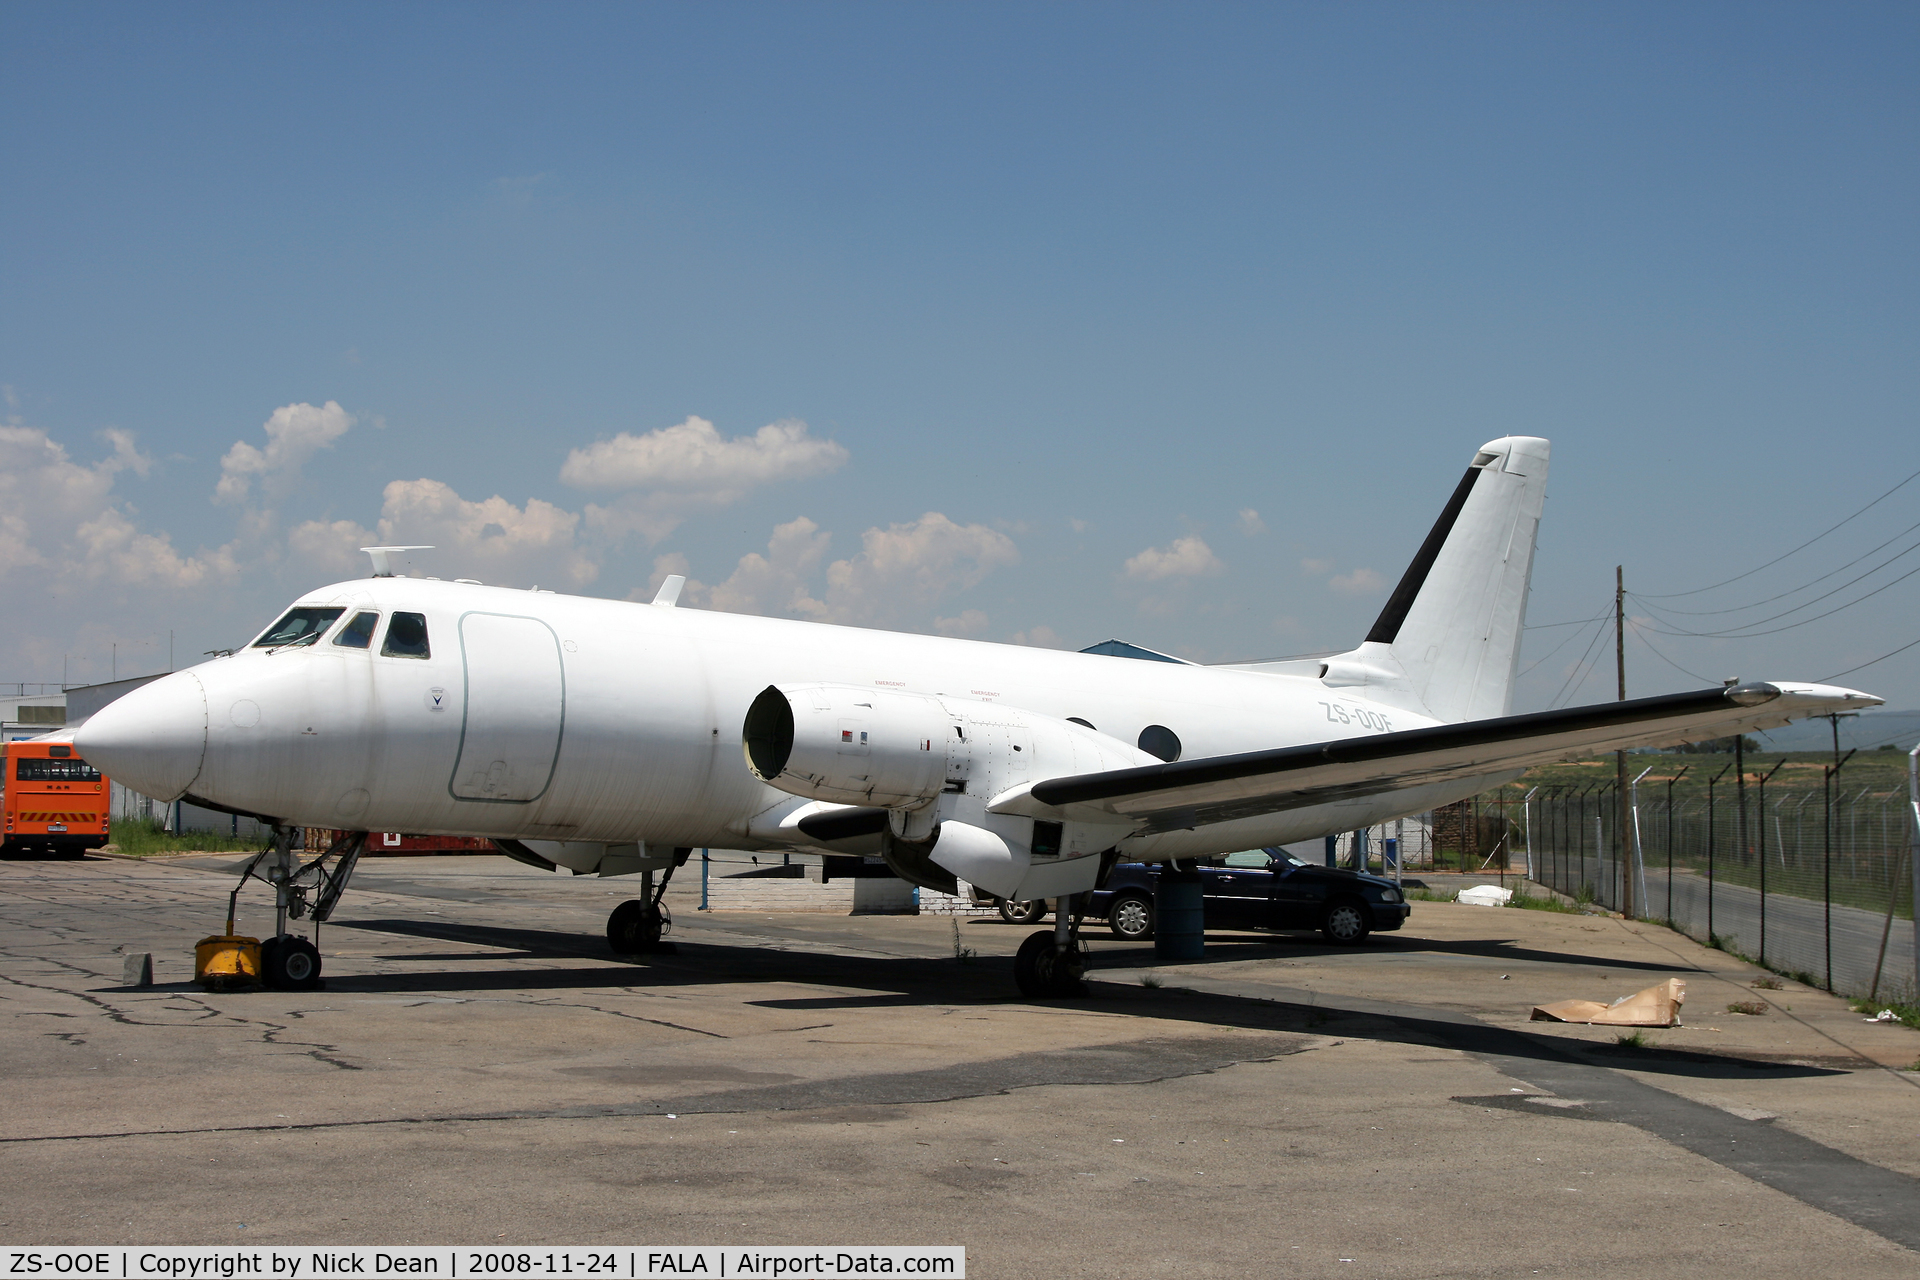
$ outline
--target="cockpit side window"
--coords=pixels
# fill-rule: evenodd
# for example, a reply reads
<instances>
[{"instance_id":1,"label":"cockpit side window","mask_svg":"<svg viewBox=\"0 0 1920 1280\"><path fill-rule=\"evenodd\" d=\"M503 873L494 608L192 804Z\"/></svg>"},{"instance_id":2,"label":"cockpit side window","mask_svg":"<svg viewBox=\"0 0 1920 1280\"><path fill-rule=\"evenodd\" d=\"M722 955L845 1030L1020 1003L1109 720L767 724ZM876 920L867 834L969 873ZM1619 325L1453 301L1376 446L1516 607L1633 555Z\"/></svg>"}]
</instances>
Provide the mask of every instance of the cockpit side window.
<instances>
[{"instance_id":1,"label":"cockpit side window","mask_svg":"<svg viewBox=\"0 0 1920 1280\"><path fill-rule=\"evenodd\" d=\"M336 637L333 643L337 646L368 650L379 616L378 612L360 612L355 615Z\"/></svg>"},{"instance_id":2,"label":"cockpit side window","mask_svg":"<svg viewBox=\"0 0 1920 1280\"><path fill-rule=\"evenodd\" d=\"M383 655L423 659L431 657L425 616L419 613L397 612L392 615L381 651Z\"/></svg>"},{"instance_id":3,"label":"cockpit side window","mask_svg":"<svg viewBox=\"0 0 1920 1280\"><path fill-rule=\"evenodd\" d=\"M315 643L320 637L345 610L340 608L296 607L258 639L253 646L272 648Z\"/></svg>"}]
</instances>

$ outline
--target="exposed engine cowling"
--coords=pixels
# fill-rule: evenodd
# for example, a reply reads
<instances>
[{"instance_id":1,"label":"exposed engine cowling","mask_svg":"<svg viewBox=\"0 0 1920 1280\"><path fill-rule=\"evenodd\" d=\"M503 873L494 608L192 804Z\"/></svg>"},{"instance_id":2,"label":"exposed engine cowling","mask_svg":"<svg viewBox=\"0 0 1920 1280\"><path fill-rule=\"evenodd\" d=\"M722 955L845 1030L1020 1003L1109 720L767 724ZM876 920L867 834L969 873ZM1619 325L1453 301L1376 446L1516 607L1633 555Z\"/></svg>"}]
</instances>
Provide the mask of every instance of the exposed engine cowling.
<instances>
[{"instance_id":1,"label":"exposed engine cowling","mask_svg":"<svg viewBox=\"0 0 1920 1280\"><path fill-rule=\"evenodd\" d=\"M937 698L888 690L865 690L830 684L766 688L750 706L742 730L747 764L756 777L786 792L814 799L880 807L911 807L926 803L945 789L948 739L953 723Z\"/></svg>"},{"instance_id":2,"label":"exposed engine cowling","mask_svg":"<svg viewBox=\"0 0 1920 1280\"><path fill-rule=\"evenodd\" d=\"M1027 710L958 698L830 684L770 686L755 699L742 726L747 766L765 783L804 798L890 811L882 853L899 876L923 887L952 891L956 876L1002 897L1055 896L1091 887L1097 857L1134 830L1125 820L1079 821L1027 799L1026 787L1045 778L1158 763L1157 758L1084 726Z\"/></svg>"},{"instance_id":3,"label":"exposed engine cowling","mask_svg":"<svg viewBox=\"0 0 1920 1280\"><path fill-rule=\"evenodd\" d=\"M769 686L753 702L743 724L743 748L753 775L781 790L814 799L896 809L919 809L943 794L972 796L984 801L1025 783L1046 778L1160 763L1155 757L1084 726L1018 708L942 696L831 684Z\"/></svg>"}]
</instances>

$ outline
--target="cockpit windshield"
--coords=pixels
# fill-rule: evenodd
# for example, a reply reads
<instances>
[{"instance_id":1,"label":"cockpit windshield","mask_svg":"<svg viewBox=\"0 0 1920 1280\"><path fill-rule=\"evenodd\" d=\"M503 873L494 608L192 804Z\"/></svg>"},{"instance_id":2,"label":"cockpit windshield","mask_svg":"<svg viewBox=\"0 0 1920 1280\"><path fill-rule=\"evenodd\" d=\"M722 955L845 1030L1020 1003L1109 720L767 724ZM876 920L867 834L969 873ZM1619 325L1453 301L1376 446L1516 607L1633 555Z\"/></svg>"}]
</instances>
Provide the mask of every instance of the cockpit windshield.
<instances>
[{"instance_id":1,"label":"cockpit windshield","mask_svg":"<svg viewBox=\"0 0 1920 1280\"><path fill-rule=\"evenodd\" d=\"M315 643L319 638L343 612L344 608L295 607L255 642L253 647L279 648L294 645L309 645Z\"/></svg>"},{"instance_id":2,"label":"cockpit windshield","mask_svg":"<svg viewBox=\"0 0 1920 1280\"><path fill-rule=\"evenodd\" d=\"M333 642L335 646L363 649L369 648L379 617L378 612L364 611L356 614L353 618L336 636Z\"/></svg>"}]
</instances>

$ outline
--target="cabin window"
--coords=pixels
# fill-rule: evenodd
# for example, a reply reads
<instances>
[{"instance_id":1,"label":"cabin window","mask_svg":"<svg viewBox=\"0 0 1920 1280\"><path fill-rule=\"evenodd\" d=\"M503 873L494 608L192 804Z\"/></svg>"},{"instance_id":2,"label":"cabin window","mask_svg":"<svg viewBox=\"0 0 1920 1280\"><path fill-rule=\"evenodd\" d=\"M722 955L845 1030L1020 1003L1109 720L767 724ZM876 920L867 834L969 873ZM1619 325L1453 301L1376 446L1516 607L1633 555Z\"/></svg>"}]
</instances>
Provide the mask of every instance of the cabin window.
<instances>
[{"instance_id":1,"label":"cabin window","mask_svg":"<svg viewBox=\"0 0 1920 1280\"><path fill-rule=\"evenodd\" d=\"M367 649L371 646L372 637L380 615L375 612L360 612L354 616L336 637L333 643L338 646L360 649Z\"/></svg>"},{"instance_id":2,"label":"cabin window","mask_svg":"<svg viewBox=\"0 0 1920 1280\"><path fill-rule=\"evenodd\" d=\"M381 652L386 656L427 659L430 655L426 619L422 613L396 612L392 617Z\"/></svg>"},{"instance_id":3,"label":"cabin window","mask_svg":"<svg viewBox=\"0 0 1920 1280\"><path fill-rule=\"evenodd\" d=\"M1166 762L1178 761L1182 752L1182 745L1178 736L1169 728L1157 724L1148 726L1142 730L1137 740L1139 749Z\"/></svg>"},{"instance_id":4,"label":"cabin window","mask_svg":"<svg viewBox=\"0 0 1920 1280\"><path fill-rule=\"evenodd\" d=\"M341 608L324 608L300 607L293 609L256 641L253 647L266 647L273 648L314 643L345 610Z\"/></svg>"},{"instance_id":5,"label":"cabin window","mask_svg":"<svg viewBox=\"0 0 1920 1280\"><path fill-rule=\"evenodd\" d=\"M101 780L100 772L83 759L76 757L57 759L26 757L18 760L15 777L20 781L96 782Z\"/></svg>"}]
</instances>

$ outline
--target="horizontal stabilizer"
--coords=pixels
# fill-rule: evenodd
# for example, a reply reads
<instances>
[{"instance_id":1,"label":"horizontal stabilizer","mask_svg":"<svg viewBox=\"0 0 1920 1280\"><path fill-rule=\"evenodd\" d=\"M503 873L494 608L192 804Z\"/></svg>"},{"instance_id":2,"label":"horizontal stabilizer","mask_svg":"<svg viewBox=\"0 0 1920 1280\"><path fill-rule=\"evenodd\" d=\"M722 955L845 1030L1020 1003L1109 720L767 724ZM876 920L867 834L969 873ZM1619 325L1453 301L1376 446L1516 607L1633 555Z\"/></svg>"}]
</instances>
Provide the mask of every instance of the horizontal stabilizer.
<instances>
[{"instance_id":1,"label":"horizontal stabilizer","mask_svg":"<svg viewBox=\"0 0 1920 1280\"><path fill-rule=\"evenodd\" d=\"M1700 740L1774 726L1809 716L1856 710L1882 701L1868 694L1827 686L1756 683L1345 739L1328 742L1050 779L1031 786L1031 798L1082 821L1106 813L1140 822L1146 831L1170 831L1396 791L1433 783L1507 773L1572 756Z\"/></svg>"}]
</instances>

